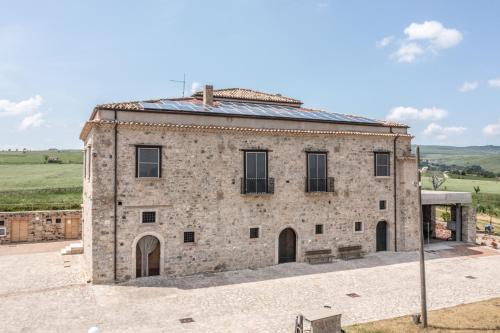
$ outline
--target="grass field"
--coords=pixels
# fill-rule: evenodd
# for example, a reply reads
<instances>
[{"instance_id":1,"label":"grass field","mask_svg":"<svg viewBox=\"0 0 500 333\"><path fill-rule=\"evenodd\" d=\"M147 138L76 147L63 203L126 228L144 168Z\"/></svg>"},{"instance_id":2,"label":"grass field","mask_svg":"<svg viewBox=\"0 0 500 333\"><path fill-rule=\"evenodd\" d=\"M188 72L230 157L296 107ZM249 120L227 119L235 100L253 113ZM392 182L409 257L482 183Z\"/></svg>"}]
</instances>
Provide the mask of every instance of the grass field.
<instances>
[{"instance_id":1,"label":"grass field","mask_svg":"<svg viewBox=\"0 0 500 333\"><path fill-rule=\"evenodd\" d=\"M82 176L83 168L81 151L63 151L59 153L44 151L29 152L25 153L19 152L0 152L0 211L36 210L53 209L68 209L79 208L82 201ZM63 164L45 164L44 155L57 156Z\"/></svg>"},{"instance_id":2,"label":"grass field","mask_svg":"<svg viewBox=\"0 0 500 333\"><path fill-rule=\"evenodd\" d=\"M500 146L476 146L464 147L442 146L420 146L422 158L431 161L449 165L467 166L474 165L480 165L483 169L499 173L500 171Z\"/></svg>"},{"instance_id":3,"label":"grass field","mask_svg":"<svg viewBox=\"0 0 500 333\"><path fill-rule=\"evenodd\" d=\"M474 193L474 186L480 186L480 193L500 194L500 181L496 180L490 180L466 179L462 179L448 178L445 182L438 190L449 191L470 192ZM430 177L423 177L422 181L422 185L424 189L432 189L432 185Z\"/></svg>"},{"instance_id":4,"label":"grass field","mask_svg":"<svg viewBox=\"0 0 500 333\"><path fill-rule=\"evenodd\" d=\"M430 333L445 333L460 332L464 333L481 332L487 333L500 332L500 298L497 298L489 300L428 312L428 328L424 330L419 326L413 324L409 316L402 317L346 327L345 331L349 333L419 333L423 332Z\"/></svg>"}]
</instances>

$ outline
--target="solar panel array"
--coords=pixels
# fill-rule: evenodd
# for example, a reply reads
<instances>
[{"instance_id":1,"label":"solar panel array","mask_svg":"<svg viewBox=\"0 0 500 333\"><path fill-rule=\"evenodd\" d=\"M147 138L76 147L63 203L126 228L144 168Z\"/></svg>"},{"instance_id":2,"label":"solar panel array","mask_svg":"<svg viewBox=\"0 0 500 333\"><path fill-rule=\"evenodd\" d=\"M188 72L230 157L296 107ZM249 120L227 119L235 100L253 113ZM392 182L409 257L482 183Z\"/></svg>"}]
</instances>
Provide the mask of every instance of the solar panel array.
<instances>
[{"instance_id":1,"label":"solar panel array","mask_svg":"<svg viewBox=\"0 0 500 333\"><path fill-rule=\"evenodd\" d=\"M300 120L310 120L357 123L380 124L380 121L358 116L354 116L322 111L314 111L304 110L294 107L278 105L251 103L222 101L213 106L187 101L176 101L165 100L154 103L148 102L139 102L144 109L151 110L155 110L181 112L189 112L224 115L275 118L284 118Z\"/></svg>"}]
</instances>

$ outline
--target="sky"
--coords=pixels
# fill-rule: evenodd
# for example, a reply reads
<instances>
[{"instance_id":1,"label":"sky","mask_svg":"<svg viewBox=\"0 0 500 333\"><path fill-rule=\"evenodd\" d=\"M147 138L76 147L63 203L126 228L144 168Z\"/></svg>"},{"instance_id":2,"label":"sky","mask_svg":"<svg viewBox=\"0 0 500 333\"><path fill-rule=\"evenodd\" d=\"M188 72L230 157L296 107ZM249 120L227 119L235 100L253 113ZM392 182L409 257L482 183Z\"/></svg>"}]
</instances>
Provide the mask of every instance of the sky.
<instances>
[{"instance_id":1,"label":"sky","mask_svg":"<svg viewBox=\"0 0 500 333\"><path fill-rule=\"evenodd\" d=\"M216 88L243 87L293 97L304 101L304 106L334 112L391 120L408 124L417 144L455 145L500 145L500 1L383 1L280 0L216 1L71 1L10 1L0 0L0 149L82 148L78 133L96 105L100 103L182 96L182 85L170 80L181 80L186 74L186 95L210 83Z\"/></svg>"}]
</instances>

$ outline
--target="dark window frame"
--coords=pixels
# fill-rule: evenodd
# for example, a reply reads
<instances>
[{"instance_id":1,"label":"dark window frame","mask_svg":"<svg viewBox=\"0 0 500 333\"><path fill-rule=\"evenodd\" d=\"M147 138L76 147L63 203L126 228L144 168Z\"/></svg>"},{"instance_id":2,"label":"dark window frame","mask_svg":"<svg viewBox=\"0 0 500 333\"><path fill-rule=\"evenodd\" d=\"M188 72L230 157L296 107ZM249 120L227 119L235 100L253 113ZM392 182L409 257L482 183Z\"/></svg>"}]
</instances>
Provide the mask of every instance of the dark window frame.
<instances>
[{"instance_id":1,"label":"dark window frame","mask_svg":"<svg viewBox=\"0 0 500 333\"><path fill-rule=\"evenodd\" d=\"M359 233L363 232L364 230L363 222L361 221L355 221L354 224L354 232ZM358 231L357 228L358 224L360 227L360 228Z\"/></svg>"},{"instance_id":2,"label":"dark window frame","mask_svg":"<svg viewBox=\"0 0 500 333\"><path fill-rule=\"evenodd\" d=\"M307 192L328 192L328 152L324 151L306 151L306 172ZM324 155L325 157L325 169L324 186L324 190L319 190L319 184L317 184L318 190L313 191L311 190L309 174L309 156L311 155ZM318 180L322 178L316 178Z\"/></svg>"},{"instance_id":3,"label":"dark window frame","mask_svg":"<svg viewBox=\"0 0 500 333\"><path fill-rule=\"evenodd\" d=\"M55 221L56 224L60 224L62 222L61 218L56 218Z\"/></svg>"},{"instance_id":4,"label":"dark window frame","mask_svg":"<svg viewBox=\"0 0 500 333\"><path fill-rule=\"evenodd\" d=\"M141 211L141 224L152 224L156 223L157 217L157 212L153 210L143 210L145 211ZM148 217L148 214L152 214L153 219L154 220L150 221L149 220L151 216Z\"/></svg>"},{"instance_id":5,"label":"dark window frame","mask_svg":"<svg viewBox=\"0 0 500 333\"><path fill-rule=\"evenodd\" d=\"M387 208L387 200L379 200L379 210L386 210Z\"/></svg>"},{"instance_id":6,"label":"dark window frame","mask_svg":"<svg viewBox=\"0 0 500 333\"><path fill-rule=\"evenodd\" d=\"M138 178L150 178L148 179L161 178L162 176L162 146L154 145L136 145L135 148L135 177ZM139 150L144 148L145 149L158 149L158 175L153 177L141 177L139 174Z\"/></svg>"},{"instance_id":7,"label":"dark window frame","mask_svg":"<svg viewBox=\"0 0 500 333\"><path fill-rule=\"evenodd\" d=\"M324 225L322 224L316 224L315 227L315 234L318 235L322 235L324 232Z\"/></svg>"},{"instance_id":8,"label":"dark window frame","mask_svg":"<svg viewBox=\"0 0 500 333\"><path fill-rule=\"evenodd\" d=\"M386 151L378 151L374 152L374 173L375 177L390 177L391 175L391 153ZM382 175L378 174L378 169L377 156L379 156L380 155L386 155L387 157L387 165L382 165L387 167L387 174Z\"/></svg>"},{"instance_id":9,"label":"dark window frame","mask_svg":"<svg viewBox=\"0 0 500 333\"><path fill-rule=\"evenodd\" d=\"M242 150L243 152L243 165L244 167L243 172L244 178L243 176L245 193L250 194L261 194L268 193L268 188L269 174L268 170L269 160L269 151L264 149L251 149L247 150ZM250 153L264 153L265 155L265 179L264 177L265 183L265 188L263 192L261 192L257 191L257 183L256 186L256 192L248 191L247 180L248 180L247 175L247 154ZM255 179L257 180L260 178L256 177ZM257 175L257 171L256 169L256 173Z\"/></svg>"},{"instance_id":10,"label":"dark window frame","mask_svg":"<svg viewBox=\"0 0 500 333\"><path fill-rule=\"evenodd\" d=\"M256 239L260 238L260 227L251 227L249 231L249 233L250 239ZM253 232L255 233L252 233Z\"/></svg>"},{"instance_id":11,"label":"dark window frame","mask_svg":"<svg viewBox=\"0 0 500 333\"><path fill-rule=\"evenodd\" d=\"M185 231L183 234L183 242L187 244L195 243L195 232L193 231Z\"/></svg>"}]
</instances>

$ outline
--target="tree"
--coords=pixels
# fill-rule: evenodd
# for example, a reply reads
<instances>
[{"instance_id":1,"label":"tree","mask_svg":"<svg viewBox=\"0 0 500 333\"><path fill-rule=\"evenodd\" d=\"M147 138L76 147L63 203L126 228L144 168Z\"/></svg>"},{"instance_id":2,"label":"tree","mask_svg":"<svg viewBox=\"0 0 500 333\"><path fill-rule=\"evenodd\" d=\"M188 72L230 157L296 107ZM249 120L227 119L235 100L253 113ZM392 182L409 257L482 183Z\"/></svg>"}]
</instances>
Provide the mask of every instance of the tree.
<instances>
[{"instance_id":1,"label":"tree","mask_svg":"<svg viewBox=\"0 0 500 333\"><path fill-rule=\"evenodd\" d=\"M480 188L481 187L477 186L472 187L474 188L475 194L478 194L480 192Z\"/></svg>"},{"instance_id":2,"label":"tree","mask_svg":"<svg viewBox=\"0 0 500 333\"><path fill-rule=\"evenodd\" d=\"M434 190L436 190L446 181L448 177L447 177L446 173L443 173L443 177L441 178L436 175L433 175L432 178L432 185Z\"/></svg>"}]
</instances>

